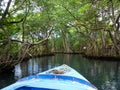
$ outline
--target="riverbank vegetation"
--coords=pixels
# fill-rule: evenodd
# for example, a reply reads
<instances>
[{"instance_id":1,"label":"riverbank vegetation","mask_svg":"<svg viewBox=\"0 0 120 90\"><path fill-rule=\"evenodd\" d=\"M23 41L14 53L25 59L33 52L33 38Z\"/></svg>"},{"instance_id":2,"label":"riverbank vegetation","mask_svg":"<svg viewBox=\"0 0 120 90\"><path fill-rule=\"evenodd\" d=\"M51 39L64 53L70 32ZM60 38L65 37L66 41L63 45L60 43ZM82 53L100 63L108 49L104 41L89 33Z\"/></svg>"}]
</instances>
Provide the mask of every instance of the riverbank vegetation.
<instances>
[{"instance_id":1,"label":"riverbank vegetation","mask_svg":"<svg viewBox=\"0 0 120 90\"><path fill-rule=\"evenodd\" d=\"M55 53L53 52L72 53L81 53L87 55L85 56L104 57L120 57L120 5L120 1L118 0L1 0L0 3L0 61L1 67L9 66L14 66L15 64L20 62L25 58L44 55L49 55Z\"/></svg>"}]
</instances>

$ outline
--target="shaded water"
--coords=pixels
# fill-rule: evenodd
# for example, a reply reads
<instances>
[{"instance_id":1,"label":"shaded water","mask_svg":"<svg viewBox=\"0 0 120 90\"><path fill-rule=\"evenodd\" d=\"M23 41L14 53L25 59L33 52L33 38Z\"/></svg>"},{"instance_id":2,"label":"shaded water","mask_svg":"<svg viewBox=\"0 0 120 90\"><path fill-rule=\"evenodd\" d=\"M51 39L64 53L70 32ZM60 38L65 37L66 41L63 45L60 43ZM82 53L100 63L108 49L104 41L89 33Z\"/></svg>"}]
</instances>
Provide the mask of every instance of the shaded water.
<instances>
[{"instance_id":1,"label":"shaded water","mask_svg":"<svg viewBox=\"0 0 120 90\"><path fill-rule=\"evenodd\" d=\"M89 60L82 57L78 54L79 55L75 55L69 54L71 55L65 54L58 54L58 55L46 57L37 58L31 59L15 66L15 71L14 69L13 73L7 73L0 75L0 88L2 88L13 83L20 78L27 76L37 74L35 73L41 72L62 64L66 64L77 70L79 72L85 77L93 84L99 89L97 90L120 90L120 62L115 61L113 62L114 61L93 60Z\"/></svg>"}]
</instances>

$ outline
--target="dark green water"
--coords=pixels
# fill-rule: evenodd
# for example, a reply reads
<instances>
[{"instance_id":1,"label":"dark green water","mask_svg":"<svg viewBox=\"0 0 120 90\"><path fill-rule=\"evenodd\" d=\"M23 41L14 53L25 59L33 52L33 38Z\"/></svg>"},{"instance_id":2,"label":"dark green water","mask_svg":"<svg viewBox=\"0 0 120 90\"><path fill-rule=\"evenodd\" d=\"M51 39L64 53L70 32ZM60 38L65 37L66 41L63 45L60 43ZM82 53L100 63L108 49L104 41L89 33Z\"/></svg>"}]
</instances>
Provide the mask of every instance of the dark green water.
<instances>
[{"instance_id":1,"label":"dark green water","mask_svg":"<svg viewBox=\"0 0 120 90\"><path fill-rule=\"evenodd\" d=\"M120 90L120 62L115 61L111 61L95 60L89 60L82 57L78 54L74 55L70 54L71 55L63 54L58 54L58 55L46 57L37 58L31 59L28 61L22 63L15 66L15 71L14 69L13 73L4 73L1 75L0 76L0 88L2 88L13 83L17 80L23 77L36 74L36 73L44 71L59 65L66 64L77 70L79 72L85 77L93 84L99 89L97 90Z\"/></svg>"}]
</instances>

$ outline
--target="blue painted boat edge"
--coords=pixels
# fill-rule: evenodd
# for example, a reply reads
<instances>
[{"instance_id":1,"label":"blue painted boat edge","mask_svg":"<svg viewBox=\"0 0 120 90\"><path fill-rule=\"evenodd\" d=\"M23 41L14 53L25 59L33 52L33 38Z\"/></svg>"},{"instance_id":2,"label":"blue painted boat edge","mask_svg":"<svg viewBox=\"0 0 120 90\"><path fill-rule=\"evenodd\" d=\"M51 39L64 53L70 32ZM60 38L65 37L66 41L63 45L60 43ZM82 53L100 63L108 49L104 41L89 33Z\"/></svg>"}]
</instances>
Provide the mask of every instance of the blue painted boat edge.
<instances>
[{"instance_id":1,"label":"blue painted boat edge","mask_svg":"<svg viewBox=\"0 0 120 90\"><path fill-rule=\"evenodd\" d=\"M57 90L59 89L55 89L45 88L40 88L27 86L23 86L16 89L17 90Z\"/></svg>"},{"instance_id":2,"label":"blue painted boat edge","mask_svg":"<svg viewBox=\"0 0 120 90\"><path fill-rule=\"evenodd\" d=\"M40 74L38 75L31 76L24 78L23 78L19 80L18 81L18 82L23 81L34 79L56 79L67 80L77 82L88 86L92 88L96 88L95 89L97 88L89 82L86 81L82 79L71 76L60 75L48 74Z\"/></svg>"}]
</instances>

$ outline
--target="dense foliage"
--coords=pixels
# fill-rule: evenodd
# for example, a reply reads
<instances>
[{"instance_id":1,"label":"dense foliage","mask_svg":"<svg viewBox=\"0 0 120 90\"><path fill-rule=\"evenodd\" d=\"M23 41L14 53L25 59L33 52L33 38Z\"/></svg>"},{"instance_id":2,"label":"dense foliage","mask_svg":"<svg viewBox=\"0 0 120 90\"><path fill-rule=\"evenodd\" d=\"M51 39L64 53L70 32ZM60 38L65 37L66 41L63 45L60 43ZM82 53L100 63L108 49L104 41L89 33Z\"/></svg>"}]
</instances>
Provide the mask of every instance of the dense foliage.
<instances>
[{"instance_id":1,"label":"dense foliage","mask_svg":"<svg viewBox=\"0 0 120 90\"><path fill-rule=\"evenodd\" d=\"M0 3L0 56L1 54L0 59L1 61L10 60L16 59L16 58L20 60L24 58L24 57L33 56L44 54L47 54L51 52L59 52L72 53L76 52L83 53L90 56L109 56L116 57L120 56L120 34L119 36L120 30L120 5L119 0L1 0ZM4 55L5 59L2 58Z\"/></svg>"}]
</instances>

